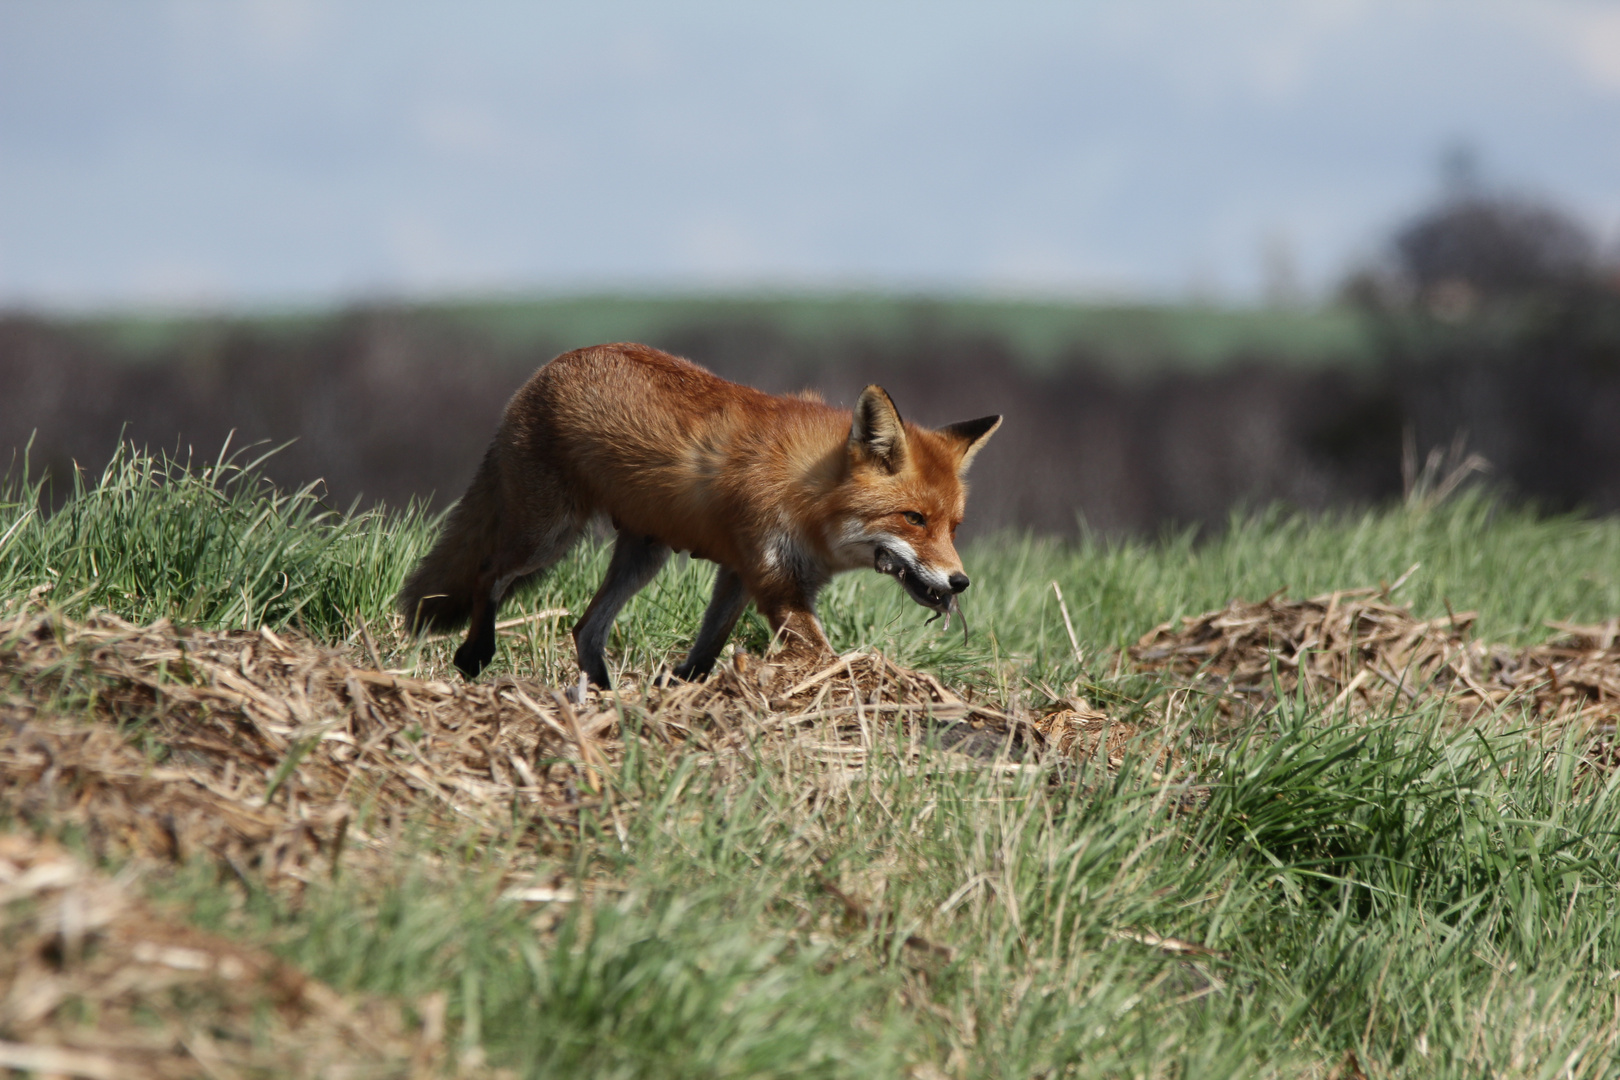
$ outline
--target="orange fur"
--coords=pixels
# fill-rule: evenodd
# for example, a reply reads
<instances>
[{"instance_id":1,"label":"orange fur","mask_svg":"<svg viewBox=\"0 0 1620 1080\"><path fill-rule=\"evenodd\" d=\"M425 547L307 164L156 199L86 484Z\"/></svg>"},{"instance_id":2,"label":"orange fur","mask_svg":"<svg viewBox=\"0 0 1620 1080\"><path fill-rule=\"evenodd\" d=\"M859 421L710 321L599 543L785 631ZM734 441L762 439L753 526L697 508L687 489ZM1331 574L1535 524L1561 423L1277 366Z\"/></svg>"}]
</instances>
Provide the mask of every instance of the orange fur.
<instances>
[{"instance_id":1,"label":"orange fur","mask_svg":"<svg viewBox=\"0 0 1620 1080\"><path fill-rule=\"evenodd\" d=\"M470 677L492 657L494 609L517 580L543 571L564 554L594 515L606 515L620 532L608 578L575 632L583 669L601 686L608 682L599 644L622 602L651 578L671 549L713 561L723 568L698 642L678 674L705 674L748 598L792 648L830 649L815 614L815 595L833 572L878 564L896 575L919 602L943 611L966 581L952 540L966 501L961 472L1000 421L996 416L935 431L902 422L882 389L868 386L853 416L805 396L778 397L720 379L697 365L645 346L619 343L565 353L540 369L514 396L472 486L448 519L445 533L401 589L400 609L416 627L449 628L470 617L474 625L456 660Z\"/></svg>"}]
</instances>

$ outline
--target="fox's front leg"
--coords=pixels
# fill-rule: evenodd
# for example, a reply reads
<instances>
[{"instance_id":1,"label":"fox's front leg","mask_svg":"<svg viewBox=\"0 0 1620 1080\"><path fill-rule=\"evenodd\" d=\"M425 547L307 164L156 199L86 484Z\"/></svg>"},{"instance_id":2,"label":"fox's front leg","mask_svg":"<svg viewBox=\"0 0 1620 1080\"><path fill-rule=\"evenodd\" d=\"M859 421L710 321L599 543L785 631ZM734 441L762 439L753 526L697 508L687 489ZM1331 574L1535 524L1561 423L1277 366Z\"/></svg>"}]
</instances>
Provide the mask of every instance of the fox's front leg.
<instances>
[{"instance_id":1,"label":"fox's front leg","mask_svg":"<svg viewBox=\"0 0 1620 1080\"><path fill-rule=\"evenodd\" d=\"M700 679L708 675L749 600L749 594L741 578L734 570L721 566L718 571L712 595L697 636L686 658L673 672L674 677L684 680Z\"/></svg>"},{"instance_id":2,"label":"fox's front leg","mask_svg":"<svg viewBox=\"0 0 1620 1080\"><path fill-rule=\"evenodd\" d=\"M832 659L834 653L815 611L813 598L800 593L757 598L757 605L767 620L779 645L779 653L783 658Z\"/></svg>"}]
</instances>

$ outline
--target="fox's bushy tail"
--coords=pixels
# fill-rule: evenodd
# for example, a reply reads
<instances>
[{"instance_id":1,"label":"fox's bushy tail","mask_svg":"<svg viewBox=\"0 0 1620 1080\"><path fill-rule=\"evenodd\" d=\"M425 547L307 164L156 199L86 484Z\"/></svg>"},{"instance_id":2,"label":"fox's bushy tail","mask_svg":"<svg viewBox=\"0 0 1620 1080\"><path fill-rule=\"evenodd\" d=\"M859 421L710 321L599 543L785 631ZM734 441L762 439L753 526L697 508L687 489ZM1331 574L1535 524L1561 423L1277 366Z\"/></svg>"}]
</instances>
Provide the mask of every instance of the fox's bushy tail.
<instances>
[{"instance_id":1,"label":"fox's bushy tail","mask_svg":"<svg viewBox=\"0 0 1620 1080\"><path fill-rule=\"evenodd\" d=\"M465 624L471 615L483 571L491 561L497 547L499 467L496 461L496 447L491 445L466 492L447 515L436 543L407 577L395 601L407 627L417 633L454 630Z\"/></svg>"}]
</instances>

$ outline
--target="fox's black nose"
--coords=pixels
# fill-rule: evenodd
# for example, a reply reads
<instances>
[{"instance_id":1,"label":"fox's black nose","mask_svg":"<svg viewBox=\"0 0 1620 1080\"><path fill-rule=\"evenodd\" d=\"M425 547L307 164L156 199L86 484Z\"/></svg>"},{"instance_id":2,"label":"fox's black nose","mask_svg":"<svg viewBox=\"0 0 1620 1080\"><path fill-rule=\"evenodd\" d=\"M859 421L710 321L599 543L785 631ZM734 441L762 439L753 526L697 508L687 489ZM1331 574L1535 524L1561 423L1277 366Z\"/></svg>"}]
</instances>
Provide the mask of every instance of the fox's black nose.
<instances>
[{"instance_id":1,"label":"fox's black nose","mask_svg":"<svg viewBox=\"0 0 1620 1080\"><path fill-rule=\"evenodd\" d=\"M970 579L963 573L958 572L949 576L948 583L953 593L960 593L970 586Z\"/></svg>"}]
</instances>

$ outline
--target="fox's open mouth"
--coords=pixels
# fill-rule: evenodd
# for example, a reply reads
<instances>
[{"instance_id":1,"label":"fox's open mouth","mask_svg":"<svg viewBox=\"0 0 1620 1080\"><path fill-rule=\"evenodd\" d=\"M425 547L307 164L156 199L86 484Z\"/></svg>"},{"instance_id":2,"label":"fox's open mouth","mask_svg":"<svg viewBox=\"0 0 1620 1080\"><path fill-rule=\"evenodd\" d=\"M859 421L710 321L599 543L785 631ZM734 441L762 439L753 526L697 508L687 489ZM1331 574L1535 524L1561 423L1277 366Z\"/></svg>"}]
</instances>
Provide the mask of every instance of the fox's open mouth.
<instances>
[{"instance_id":1,"label":"fox's open mouth","mask_svg":"<svg viewBox=\"0 0 1620 1080\"><path fill-rule=\"evenodd\" d=\"M905 562L888 549L880 547L876 552L874 566L877 571L895 578L916 603L944 615L949 611L954 601L954 595L946 591L935 589L927 585L920 576L908 567Z\"/></svg>"},{"instance_id":2,"label":"fox's open mouth","mask_svg":"<svg viewBox=\"0 0 1620 1080\"><path fill-rule=\"evenodd\" d=\"M895 578L906 592L916 603L937 613L936 617L944 616L948 629L950 617L954 614L962 618L964 637L967 632L967 622L961 611L956 594L949 591L936 589L926 584L919 575L891 550L879 546L874 557L874 567L878 572Z\"/></svg>"}]
</instances>

